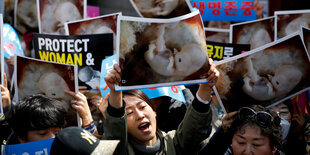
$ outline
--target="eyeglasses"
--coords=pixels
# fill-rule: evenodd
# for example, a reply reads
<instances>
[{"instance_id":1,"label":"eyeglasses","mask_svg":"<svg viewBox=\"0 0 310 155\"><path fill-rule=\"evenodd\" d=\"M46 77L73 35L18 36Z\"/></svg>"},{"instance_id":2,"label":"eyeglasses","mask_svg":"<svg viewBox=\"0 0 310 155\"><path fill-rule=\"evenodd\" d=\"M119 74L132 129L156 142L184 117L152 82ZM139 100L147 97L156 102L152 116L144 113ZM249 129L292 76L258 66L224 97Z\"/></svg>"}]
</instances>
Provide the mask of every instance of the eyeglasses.
<instances>
[{"instance_id":1,"label":"eyeglasses","mask_svg":"<svg viewBox=\"0 0 310 155\"><path fill-rule=\"evenodd\" d=\"M239 116L240 120L244 120L248 118L254 118L255 116L256 122L257 124L262 127L266 127L270 126L272 122L274 119L271 114L268 113L264 111L259 111L257 112L252 109L248 107L242 107L241 109L240 107L238 114L239 112Z\"/></svg>"}]
</instances>

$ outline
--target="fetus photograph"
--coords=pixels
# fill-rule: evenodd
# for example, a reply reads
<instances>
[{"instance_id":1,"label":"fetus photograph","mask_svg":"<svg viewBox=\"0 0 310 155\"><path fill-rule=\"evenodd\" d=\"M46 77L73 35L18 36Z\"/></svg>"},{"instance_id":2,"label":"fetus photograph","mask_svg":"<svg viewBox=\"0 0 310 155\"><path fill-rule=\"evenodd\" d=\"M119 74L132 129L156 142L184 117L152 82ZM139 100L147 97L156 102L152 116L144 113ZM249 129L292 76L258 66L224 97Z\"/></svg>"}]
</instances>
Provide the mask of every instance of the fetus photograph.
<instances>
[{"instance_id":1,"label":"fetus photograph","mask_svg":"<svg viewBox=\"0 0 310 155\"><path fill-rule=\"evenodd\" d=\"M217 42L222 43L229 43L230 35L229 37L230 33L230 30L223 29L211 28L205 28L205 32L206 40L209 41Z\"/></svg>"},{"instance_id":2,"label":"fetus photograph","mask_svg":"<svg viewBox=\"0 0 310 155\"><path fill-rule=\"evenodd\" d=\"M69 35L75 35L94 34L102 34L111 33L113 34L114 50L115 51L116 40L116 36L117 32L116 31L117 19L120 14L121 13L118 13L114 14L106 15L102 16L93 18L82 20L74 21L66 23L65 22L66 34Z\"/></svg>"},{"instance_id":3,"label":"fetus photograph","mask_svg":"<svg viewBox=\"0 0 310 155\"><path fill-rule=\"evenodd\" d=\"M152 19L147 20L142 18L130 18L130 20L126 20L126 16L121 18L119 44L119 55L122 72L122 86L141 85L175 82L189 80L198 80L201 73L209 69L209 64L204 31L200 16L198 11L192 13L185 19L167 23L164 23L165 20L156 20L152 21Z\"/></svg>"},{"instance_id":4,"label":"fetus photograph","mask_svg":"<svg viewBox=\"0 0 310 155\"><path fill-rule=\"evenodd\" d=\"M190 13L191 11L190 7L192 6L186 1L188 0L130 0L133 6L136 10L142 17L155 18L167 18L176 17Z\"/></svg>"},{"instance_id":5,"label":"fetus photograph","mask_svg":"<svg viewBox=\"0 0 310 155\"><path fill-rule=\"evenodd\" d=\"M243 106L247 106L250 104L259 104L263 106L268 106L292 95L297 92L309 87L310 83L309 79L310 77L310 63L306 52L303 46L302 41L298 33L296 33L287 39L283 39L276 41L272 46L270 44L258 49L250 51L243 57L236 59L231 58L228 62L221 64L216 64L221 76L216 84L216 90L218 93L218 98L223 104L227 111L232 111Z\"/></svg>"},{"instance_id":6,"label":"fetus photograph","mask_svg":"<svg viewBox=\"0 0 310 155\"><path fill-rule=\"evenodd\" d=\"M56 34L60 34L64 35L65 33L64 25L65 23L66 22L83 19L84 15L86 11L84 4L87 4L82 0L40 0L38 5L39 7L39 15L38 19L39 23L39 32L41 33Z\"/></svg>"},{"instance_id":7,"label":"fetus photograph","mask_svg":"<svg viewBox=\"0 0 310 155\"><path fill-rule=\"evenodd\" d=\"M16 0L15 3L16 3L15 8L14 14L15 20L14 19L15 23L14 24L16 29L18 29L21 33L25 33L27 29L30 30L38 30L38 21L37 12L36 14L37 7L36 0Z\"/></svg>"},{"instance_id":8,"label":"fetus photograph","mask_svg":"<svg viewBox=\"0 0 310 155\"><path fill-rule=\"evenodd\" d=\"M1 75L0 80L0 84L2 84L3 78L4 67L3 64L4 66L4 61L3 52L0 52L0 77ZM0 15L0 49L3 49L3 33L2 35L3 29L3 18L1 14ZM0 113L2 109L2 108L1 106L0 109Z\"/></svg>"},{"instance_id":9,"label":"fetus photograph","mask_svg":"<svg viewBox=\"0 0 310 155\"><path fill-rule=\"evenodd\" d=\"M299 31L301 26L309 28L310 26L310 10L301 10L299 11L275 11L276 21L276 35L277 39L283 38L284 37L297 31Z\"/></svg>"},{"instance_id":10,"label":"fetus photograph","mask_svg":"<svg viewBox=\"0 0 310 155\"><path fill-rule=\"evenodd\" d=\"M248 22L246 22L231 25L231 33L230 35L231 39L231 43L238 44L250 44L251 46L251 50L257 48L273 41L274 39L274 17L270 17L262 19Z\"/></svg>"},{"instance_id":11,"label":"fetus photograph","mask_svg":"<svg viewBox=\"0 0 310 155\"><path fill-rule=\"evenodd\" d=\"M120 14L118 13L114 14L106 15L103 16L91 18L89 19L74 21L66 23L68 29L68 33L66 34L73 35L94 34L113 33L115 37L116 33L116 29L117 19Z\"/></svg>"},{"instance_id":12,"label":"fetus photograph","mask_svg":"<svg viewBox=\"0 0 310 155\"><path fill-rule=\"evenodd\" d=\"M70 95L64 93L64 89L75 91L74 67L73 65L69 65L52 63L24 57L17 56L16 60L17 66L16 64L17 75L18 98L22 99L26 96L34 94L43 94L51 98L58 100L63 103L65 108L68 110L70 106L69 101L72 99Z\"/></svg>"}]
</instances>

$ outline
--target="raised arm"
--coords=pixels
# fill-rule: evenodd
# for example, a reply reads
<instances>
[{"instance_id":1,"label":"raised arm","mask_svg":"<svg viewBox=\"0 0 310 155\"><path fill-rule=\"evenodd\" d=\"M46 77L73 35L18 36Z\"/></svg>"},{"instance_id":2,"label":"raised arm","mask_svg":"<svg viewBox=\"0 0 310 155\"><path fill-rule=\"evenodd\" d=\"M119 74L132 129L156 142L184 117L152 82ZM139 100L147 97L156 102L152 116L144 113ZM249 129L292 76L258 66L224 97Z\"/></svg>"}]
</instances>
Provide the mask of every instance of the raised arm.
<instances>
[{"instance_id":1,"label":"raised arm","mask_svg":"<svg viewBox=\"0 0 310 155\"><path fill-rule=\"evenodd\" d=\"M128 141L127 143L127 127L125 109L122 100L122 92L120 91L115 91L115 84L119 84L121 80L121 71L120 67L116 64L115 63L112 70L110 70L104 78L107 84L110 89L110 93L109 104L106 111L106 119L104 123L104 134L103 138L109 140L120 140L120 142L115 151L114 154L126 154Z\"/></svg>"},{"instance_id":2,"label":"raised arm","mask_svg":"<svg viewBox=\"0 0 310 155\"><path fill-rule=\"evenodd\" d=\"M212 88L215 84L217 81L219 76L219 72L216 68L215 64L213 63L212 59L209 59L209 63L210 67L209 71L207 72L208 73L201 76L205 78L211 83L201 84L200 85L197 93L200 98L204 101L209 101L211 98Z\"/></svg>"},{"instance_id":3,"label":"raised arm","mask_svg":"<svg viewBox=\"0 0 310 155\"><path fill-rule=\"evenodd\" d=\"M1 84L1 93L3 108L5 108L11 104L10 92L9 91L7 87L7 78L5 72L4 75L4 81L2 86Z\"/></svg>"},{"instance_id":4,"label":"raised arm","mask_svg":"<svg viewBox=\"0 0 310 155\"><path fill-rule=\"evenodd\" d=\"M209 136L211 132L211 128L210 124L211 124L212 113L210 109L210 105L209 101L211 98L211 94L212 88L217 80L220 73L216 70L215 66L212 61L209 61L210 65L210 70L203 75L201 75L209 81L214 81L214 83L201 84L196 94L196 97L192 103L188 108L183 120L177 131L174 139L177 153L192 154L197 151L201 142Z\"/></svg>"},{"instance_id":5,"label":"raised arm","mask_svg":"<svg viewBox=\"0 0 310 155\"><path fill-rule=\"evenodd\" d=\"M0 85L1 89L2 104L4 113L4 115L0 116L0 122L3 122L5 119L5 117L11 117L8 115L11 115L11 102L10 93L7 87L7 77L5 73L4 73L3 77L4 77L3 85Z\"/></svg>"},{"instance_id":6,"label":"raised arm","mask_svg":"<svg viewBox=\"0 0 310 155\"><path fill-rule=\"evenodd\" d=\"M72 100L71 99L71 104L72 108L74 108L78 113L82 120L82 127L87 130L91 133L97 137L100 137L97 131L97 129L95 125L89 108L86 96L80 92L76 93L72 91L67 90L63 90L66 91L64 92L70 95L76 99Z\"/></svg>"}]
</instances>

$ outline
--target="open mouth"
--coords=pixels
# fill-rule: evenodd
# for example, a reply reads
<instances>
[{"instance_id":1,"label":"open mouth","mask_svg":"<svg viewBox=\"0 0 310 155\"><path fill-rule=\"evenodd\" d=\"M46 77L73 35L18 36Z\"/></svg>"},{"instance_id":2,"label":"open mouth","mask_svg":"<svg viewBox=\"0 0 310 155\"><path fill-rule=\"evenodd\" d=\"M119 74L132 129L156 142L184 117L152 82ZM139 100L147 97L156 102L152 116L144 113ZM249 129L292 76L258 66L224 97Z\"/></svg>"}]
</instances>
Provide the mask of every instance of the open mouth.
<instances>
[{"instance_id":1,"label":"open mouth","mask_svg":"<svg viewBox=\"0 0 310 155\"><path fill-rule=\"evenodd\" d=\"M144 130L148 129L150 125L150 123L142 123L138 128L138 129L143 131Z\"/></svg>"}]
</instances>

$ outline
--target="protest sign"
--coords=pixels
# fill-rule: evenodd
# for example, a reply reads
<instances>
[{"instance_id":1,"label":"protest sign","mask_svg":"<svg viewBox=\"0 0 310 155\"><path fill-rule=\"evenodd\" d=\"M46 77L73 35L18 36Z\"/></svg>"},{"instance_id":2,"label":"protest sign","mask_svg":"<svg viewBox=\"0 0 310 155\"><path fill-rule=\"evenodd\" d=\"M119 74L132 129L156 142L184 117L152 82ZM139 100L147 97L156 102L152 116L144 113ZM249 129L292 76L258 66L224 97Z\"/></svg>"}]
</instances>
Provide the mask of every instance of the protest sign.
<instances>
[{"instance_id":1,"label":"protest sign","mask_svg":"<svg viewBox=\"0 0 310 155\"><path fill-rule=\"evenodd\" d=\"M51 139L47 139L31 142L18 144L10 145L1 145L2 149L1 154L4 155L49 155L50 153L51 147L54 140L54 138L49 138Z\"/></svg>"},{"instance_id":2,"label":"protest sign","mask_svg":"<svg viewBox=\"0 0 310 155\"><path fill-rule=\"evenodd\" d=\"M3 117L5 117L3 109L2 100L2 96L0 96L1 101L0 102L0 119L2 120ZM1 89L0 92L1 94Z\"/></svg>"},{"instance_id":3,"label":"protest sign","mask_svg":"<svg viewBox=\"0 0 310 155\"><path fill-rule=\"evenodd\" d=\"M4 65L3 50L3 18L1 13L0 16L0 77L1 75L0 81L1 79L0 83L3 84L4 79L3 78ZM2 99L0 95L0 118L4 116L2 103ZM1 89L0 92L1 94Z\"/></svg>"},{"instance_id":4,"label":"protest sign","mask_svg":"<svg viewBox=\"0 0 310 155\"><path fill-rule=\"evenodd\" d=\"M3 80L4 65L4 41L3 41L7 31L6 32L3 28L3 17L1 13L0 16L0 77L1 75L0 81L1 79L0 84L4 84L3 83L4 78Z\"/></svg>"},{"instance_id":5,"label":"protest sign","mask_svg":"<svg viewBox=\"0 0 310 155\"><path fill-rule=\"evenodd\" d=\"M2 55L5 59L2 61L4 65L4 71L6 74L7 79L8 83L8 89L10 90L12 97L14 94L15 90L13 90L13 81L14 63L14 56L17 55L21 56L25 56L24 52L21 45L19 38L16 32L10 24L4 23L3 26L3 55Z\"/></svg>"},{"instance_id":6,"label":"protest sign","mask_svg":"<svg viewBox=\"0 0 310 155\"><path fill-rule=\"evenodd\" d=\"M117 26L117 18L122 14L120 13L113 13L115 14L110 14L93 18L86 19L84 20L78 20L70 22L66 22L65 25L66 34L69 35L76 35L95 34L103 34L112 33L114 42L113 41L114 48L113 48L115 52L115 48L116 40L117 29L116 24Z\"/></svg>"},{"instance_id":7,"label":"protest sign","mask_svg":"<svg viewBox=\"0 0 310 155\"><path fill-rule=\"evenodd\" d=\"M50 62L31 58L16 56L15 59L15 70L14 74L15 79L16 95L18 99L22 99L27 96L35 94L43 94L50 98L55 99L61 102L64 106L68 112L67 123L70 127L72 125L77 126L76 120L77 122L76 114L75 110L70 106L70 101L74 98L63 91L66 90L70 90L74 92L78 92L77 77L77 66Z\"/></svg>"},{"instance_id":8,"label":"protest sign","mask_svg":"<svg viewBox=\"0 0 310 155\"><path fill-rule=\"evenodd\" d=\"M116 64L117 64L117 55L115 54L103 60L102 61L101 71L100 80L100 89L101 95L103 98L110 92L110 88L107 85L104 79L104 78L108 72L108 71L113 69L113 65Z\"/></svg>"},{"instance_id":9,"label":"protest sign","mask_svg":"<svg viewBox=\"0 0 310 155\"><path fill-rule=\"evenodd\" d=\"M207 42L208 57L214 60L215 61L219 61L230 57L235 56L242 53L246 52L250 50L250 44L236 44L224 43L208 41Z\"/></svg>"},{"instance_id":10,"label":"protest sign","mask_svg":"<svg viewBox=\"0 0 310 155\"><path fill-rule=\"evenodd\" d=\"M67 64L77 65L79 69L78 74L79 86L87 86L91 91L95 93L99 93L96 88L96 87L100 85L100 74L101 64L102 60L109 56L113 54L113 34L109 33L109 34L78 35L69 35L71 36L57 35L34 34L34 42L35 58L46 61L49 61Z\"/></svg>"},{"instance_id":11,"label":"protest sign","mask_svg":"<svg viewBox=\"0 0 310 155\"><path fill-rule=\"evenodd\" d=\"M301 30L301 34L304 45L307 50L309 55L310 55L310 29L302 26L300 32Z\"/></svg>"},{"instance_id":12,"label":"protest sign","mask_svg":"<svg viewBox=\"0 0 310 155\"><path fill-rule=\"evenodd\" d=\"M215 92L217 95L219 102L224 106L227 111L232 111L237 110L241 107L256 104L264 106L268 106L273 104L277 104L308 89L310 85L310 62L306 51L302 43L301 36L297 33L295 33L286 37L245 53L214 63L216 64L221 76L216 84Z\"/></svg>"},{"instance_id":13,"label":"protest sign","mask_svg":"<svg viewBox=\"0 0 310 155\"><path fill-rule=\"evenodd\" d=\"M207 0L209 1L203 0L190 0L191 4L193 8L197 8L199 10L202 17L203 21L239 21L237 22L255 20L257 16L256 17L256 12L254 9L254 1L256 0L233 0L235 1L229 0Z\"/></svg>"},{"instance_id":14,"label":"protest sign","mask_svg":"<svg viewBox=\"0 0 310 155\"><path fill-rule=\"evenodd\" d=\"M170 87L165 87L151 88L147 88L141 89L150 99L159 97L164 96L168 96L172 98L180 101L185 102L185 100L181 87L177 86L172 86ZM103 60L102 61L101 71L100 84L100 90L102 97L105 97L110 91L104 79L104 78L109 70L113 69L113 65L117 63L117 56L116 54Z\"/></svg>"},{"instance_id":15,"label":"protest sign","mask_svg":"<svg viewBox=\"0 0 310 155\"><path fill-rule=\"evenodd\" d=\"M282 38L288 35L300 30L300 26L303 26L309 28L310 26L310 10L294 10L292 11L275 11L275 30L274 34L275 40Z\"/></svg>"},{"instance_id":16,"label":"protest sign","mask_svg":"<svg viewBox=\"0 0 310 155\"><path fill-rule=\"evenodd\" d=\"M3 40L4 58L6 59L10 58L12 56L17 55L21 56L25 56L24 52L21 45L19 38L16 32L10 24L4 23L3 26Z\"/></svg>"},{"instance_id":17,"label":"protest sign","mask_svg":"<svg viewBox=\"0 0 310 155\"><path fill-rule=\"evenodd\" d=\"M176 0L162 1L158 2L153 0L149 1L141 0L130 0L131 3L137 12L141 17L156 18L169 18L176 17L190 13L192 9L190 3L187 1L189 0Z\"/></svg>"},{"instance_id":18,"label":"protest sign","mask_svg":"<svg viewBox=\"0 0 310 155\"><path fill-rule=\"evenodd\" d=\"M267 17L267 18L246 22L234 24L233 23L230 27L231 34L230 32L230 43L237 44L250 44L251 46L251 50L259 47L268 43L272 42L274 37L273 38L274 32L274 17Z\"/></svg>"},{"instance_id":19,"label":"protest sign","mask_svg":"<svg viewBox=\"0 0 310 155\"><path fill-rule=\"evenodd\" d=\"M38 22L39 28L39 32L41 33L54 34L59 34L63 35L65 34L64 25L65 22L77 20L81 19L86 18L86 10L87 6L86 4L86 0L37 0Z\"/></svg>"},{"instance_id":20,"label":"protest sign","mask_svg":"<svg viewBox=\"0 0 310 155\"><path fill-rule=\"evenodd\" d=\"M229 38L230 40L229 34L230 36L230 31L229 29L225 29L211 28L205 28L205 32L206 40L209 41L225 43L229 43Z\"/></svg>"},{"instance_id":21,"label":"protest sign","mask_svg":"<svg viewBox=\"0 0 310 155\"><path fill-rule=\"evenodd\" d=\"M36 0L15 0L14 13L14 26L17 30L23 34L28 30L29 31L34 32L38 30L38 22L37 11L36 6L37 8Z\"/></svg>"},{"instance_id":22,"label":"protest sign","mask_svg":"<svg viewBox=\"0 0 310 155\"><path fill-rule=\"evenodd\" d=\"M141 18L121 16L119 25L120 31L117 38L117 49L118 59L122 72L122 79L121 84L116 86L116 90L124 90L146 88L151 88L165 86L199 83L207 82L206 79L200 77L200 75L208 71L209 67L205 36L202 22L198 10L189 14L175 18L165 19L161 19Z\"/></svg>"},{"instance_id":23,"label":"protest sign","mask_svg":"<svg viewBox=\"0 0 310 155\"><path fill-rule=\"evenodd\" d=\"M163 87L153 88L148 88L140 89L151 99L159 97L166 96L170 97L174 99L182 102L185 103L185 99L184 95L180 86L171 86L167 87Z\"/></svg>"}]
</instances>

